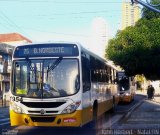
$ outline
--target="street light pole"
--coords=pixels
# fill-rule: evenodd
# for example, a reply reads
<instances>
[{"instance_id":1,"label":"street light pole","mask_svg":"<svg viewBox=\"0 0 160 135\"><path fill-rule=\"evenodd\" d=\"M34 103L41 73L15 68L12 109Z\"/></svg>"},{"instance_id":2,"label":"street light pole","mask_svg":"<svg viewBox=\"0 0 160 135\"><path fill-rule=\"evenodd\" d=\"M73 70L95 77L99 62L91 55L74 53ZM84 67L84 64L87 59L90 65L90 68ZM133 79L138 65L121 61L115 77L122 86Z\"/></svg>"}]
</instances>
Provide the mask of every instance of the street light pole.
<instances>
[{"instance_id":1,"label":"street light pole","mask_svg":"<svg viewBox=\"0 0 160 135\"><path fill-rule=\"evenodd\" d=\"M147 2L143 2L142 0L131 0L131 2L132 4L137 3L138 3L146 7L155 12L156 12L160 13L160 10L156 8L156 7L160 6L160 4L156 5L149 4L148 0L145 1Z\"/></svg>"}]
</instances>

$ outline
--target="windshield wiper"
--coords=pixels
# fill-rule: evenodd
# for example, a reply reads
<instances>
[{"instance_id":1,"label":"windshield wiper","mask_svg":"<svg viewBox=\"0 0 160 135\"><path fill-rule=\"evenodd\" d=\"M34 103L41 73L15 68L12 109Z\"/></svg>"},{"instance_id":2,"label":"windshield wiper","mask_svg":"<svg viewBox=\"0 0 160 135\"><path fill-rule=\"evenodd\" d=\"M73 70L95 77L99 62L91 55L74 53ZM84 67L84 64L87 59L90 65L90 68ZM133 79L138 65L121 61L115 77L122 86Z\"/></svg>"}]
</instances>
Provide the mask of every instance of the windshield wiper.
<instances>
[{"instance_id":1,"label":"windshield wiper","mask_svg":"<svg viewBox=\"0 0 160 135\"><path fill-rule=\"evenodd\" d=\"M49 67L48 65L47 74L47 81L48 79L48 73L52 70L56 68L61 61L62 61L63 57L60 57L56 59L55 62Z\"/></svg>"},{"instance_id":2,"label":"windshield wiper","mask_svg":"<svg viewBox=\"0 0 160 135\"><path fill-rule=\"evenodd\" d=\"M53 64L49 67L48 68L47 73L56 68L61 61L62 61L63 57L58 57L60 58L57 58Z\"/></svg>"}]
</instances>

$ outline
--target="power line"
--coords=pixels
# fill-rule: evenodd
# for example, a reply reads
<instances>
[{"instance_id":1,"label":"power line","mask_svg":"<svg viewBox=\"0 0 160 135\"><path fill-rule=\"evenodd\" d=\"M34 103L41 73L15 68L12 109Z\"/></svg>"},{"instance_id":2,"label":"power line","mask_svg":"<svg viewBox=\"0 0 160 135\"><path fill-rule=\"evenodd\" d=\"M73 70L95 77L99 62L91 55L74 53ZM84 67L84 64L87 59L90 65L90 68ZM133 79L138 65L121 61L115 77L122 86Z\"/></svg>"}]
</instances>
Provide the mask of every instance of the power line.
<instances>
[{"instance_id":1,"label":"power line","mask_svg":"<svg viewBox=\"0 0 160 135\"><path fill-rule=\"evenodd\" d=\"M44 3L48 2L56 4L113 4L111 3L116 4L121 4L122 2L108 1L101 1L93 2L81 1L77 2L73 1L75 2L71 1L66 1L68 2L64 1L66 2L62 1L64 2L49 0L2 0L0 1L11 2L19 2L23 3L21 2L30 3Z\"/></svg>"},{"instance_id":2,"label":"power line","mask_svg":"<svg viewBox=\"0 0 160 135\"><path fill-rule=\"evenodd\" d=\"M10 31L13 30L9 27L6 27L8 26L2 23L0 23L1 26L4 26L2 27L6 32L6 29Z\"/></svg>"},{"instance_id":3,"label":"power line","mask_svg":"<svg viewBox=\"0 0 160 135\"><path fill-rule=\"evenodd\" d=\"M3 21L4 22L7 24L1 23L2 26L4 26L6 29L10 31L13 31L13 24L12 23L10 23L10 21L9 21L4 16L2 16L2 13L0 17L1 18L1 22ZM8 24L8 25L7 25Z\"/></svg>"},{"instance_id":4,"label":"power line","mask_svg":"<svg viewBox=\"0 0 160 135\"><path fill-rule=\"evenodd\" d=\"M90 11L86 12L88 11L84 12L86 11L82 12L77 12L63 13L55 13L51 14L53 13L48 14L44 14L44 13L41 15L34 15L31 17L41 17L41 18L45 17L49 17L53 19L57 19L53 17L56 16L64 16L68 15L66 16L75 15L83 15L87 14L85 15L90 14L105 14L105 15L106 16L112 17L110 16L112 16L109 11L111 10L105 10L103 11ZM116 15L114 14L120 15L116 13L118 13L122 10L113 10L111 11L115 13L111 13L113 14ZM82 16L84 17L78 16L74 17L70 17L73 18L79 18L77 19L82 18L89 18L87 17L86 17ZM20 16L18 17L22 17L26 18L26 16ZM106 15L106 14L110 14L108 15Z\"/></svg>"},{"instance_id":5,"label":"power line","mask_svg":"<svg viewBox=\"0 0 160 135\"><path fill-rule=\"evenodd\" d=\"M70 14L68 15L81 14L89 14L102 13L109 13L110 10L105 10L101 11L90 11L86 12L88 11L84 12L76 12L68 13L60 14L62 13L56 14L51 14L54 15L63 15ZM111 10L117 12L122 10Z\"/></svg>"},{"instance_id":6,"label":"power line","mask_svg":"<svg viewBox=\"0 0 160 135\"><path fill-rule=\"evenodd\" d=\"M26 35L30 38L31 38L27 33L22 30L19 26L8 17L0 10L1 15L3 15L3 16L6 20L7 24L11 25L9 26L14 26L14 28L16 28Z\"/></svg>"},{"instance_id":7,"label":"power line","mask_svg":"<svg viewBox=\"0 0 160 135\"><path fill-rule=\"evenodd\" d=\"M86 37L87 38L91 36L81 34L69 33L53 32L44 30L42 30L28 27L26 28L22 27L25 29L29 30L29 29L33 31L43 32L44 33L48 33L60 35L70 36L81 37Z\"/></svg>"}]
</instances>

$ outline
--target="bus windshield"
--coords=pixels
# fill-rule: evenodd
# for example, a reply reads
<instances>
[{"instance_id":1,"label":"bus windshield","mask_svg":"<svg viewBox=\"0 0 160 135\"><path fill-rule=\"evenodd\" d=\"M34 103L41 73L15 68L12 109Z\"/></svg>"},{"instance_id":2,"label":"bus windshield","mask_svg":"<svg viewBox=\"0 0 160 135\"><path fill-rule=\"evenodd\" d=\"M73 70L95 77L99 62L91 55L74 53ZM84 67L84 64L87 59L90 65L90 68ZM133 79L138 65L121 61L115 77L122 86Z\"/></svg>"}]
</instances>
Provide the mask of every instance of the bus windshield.
<instances>
[{"instance_id":1,"label":"bus windshield","mask_svg":"<svg viewBox=\"0 0 160 135\"><path fill-rule=\"evenodd\" d=\"M123 77L120 79L119 80L120 91L124 91L129 90L129 78L125 77Z\"/></svg>"},{"instance_id":2,"label":"bus windshield","mask_svg":"<svg viewBox=\"0 0 160 135\"><path fill-rule=\"evenodd\" d=\"M24 97L46 98L62 97L72 95L78 92L79 88L80 88L79 75L78 60L76 59L65 59L61 57L60 58L52 59L32 60L27 59L23 60L15 61L13 63L13 81L12 79L14 85L12 90L13 94L18 95Z\"/></svg>"}]
</instances>

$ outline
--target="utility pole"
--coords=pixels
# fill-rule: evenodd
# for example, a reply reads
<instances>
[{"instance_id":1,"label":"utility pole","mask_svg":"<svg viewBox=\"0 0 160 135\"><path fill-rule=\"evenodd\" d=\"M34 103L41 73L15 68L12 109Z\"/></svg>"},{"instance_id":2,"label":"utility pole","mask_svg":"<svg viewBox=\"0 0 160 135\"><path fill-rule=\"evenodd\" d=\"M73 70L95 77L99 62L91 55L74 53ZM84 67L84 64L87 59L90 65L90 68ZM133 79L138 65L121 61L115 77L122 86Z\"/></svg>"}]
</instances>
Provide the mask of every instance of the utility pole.
<instances>
[{"instance_id":1,"label":"utility pole","mask_svg":"<svg viewBox=\"0 0 160 135\"><path fill-rule=\"evenodd\" d=\"M136 3L140 4L153 11L156 12L160 13L160 10L156 7L160 7L160 3L156 5L154 5L148 2L150 1L146 0L146 2L145 2L141 0L131 0L132 5L133 4Z\"/></svg>"}]
</instances>

